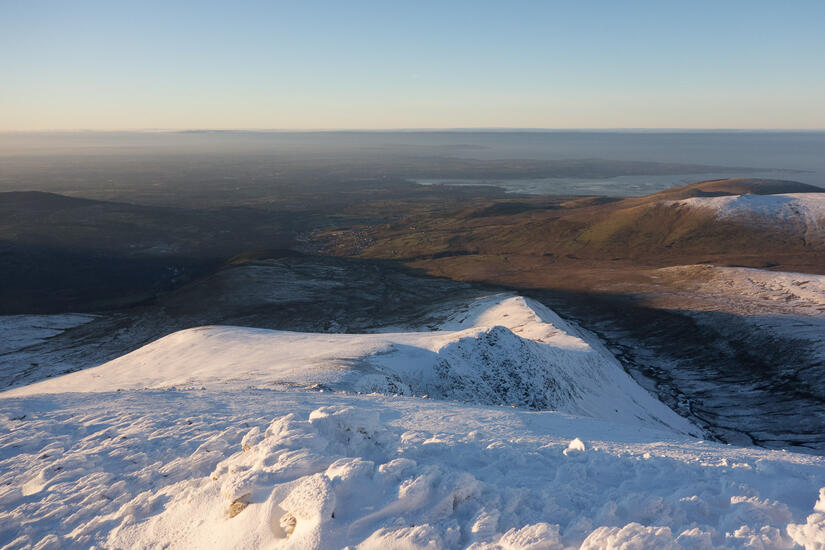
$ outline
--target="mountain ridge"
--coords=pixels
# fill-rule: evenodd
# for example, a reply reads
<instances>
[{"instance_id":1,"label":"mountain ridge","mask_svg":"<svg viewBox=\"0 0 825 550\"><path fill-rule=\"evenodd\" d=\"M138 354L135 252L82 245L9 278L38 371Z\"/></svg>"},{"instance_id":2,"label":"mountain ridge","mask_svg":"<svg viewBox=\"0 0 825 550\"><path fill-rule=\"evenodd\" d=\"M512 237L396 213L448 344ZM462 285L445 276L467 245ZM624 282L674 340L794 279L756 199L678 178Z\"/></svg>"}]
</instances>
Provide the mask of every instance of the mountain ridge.
<instances>
[{"instance_id":1,"label":"mountain ridge","mask_svg":"<svg viewBox=\"0 0 825 550\"><path fill-rule=\"evenodd\" d=\"M541 304L518 296L496 295L470 302L466 310L450 317L436 330L361 334L315 334L233 327L199 327L174 333L105 364L11 390L0 396L17 396L72 391L95 392L174 388L262 388L305 389L428 396L447 400L494 405L508 405L540 410L554 410L669 429L698 436L701 432L638 386L609 352L595 338L568 323Z\"/></svg>"}]
</instances>

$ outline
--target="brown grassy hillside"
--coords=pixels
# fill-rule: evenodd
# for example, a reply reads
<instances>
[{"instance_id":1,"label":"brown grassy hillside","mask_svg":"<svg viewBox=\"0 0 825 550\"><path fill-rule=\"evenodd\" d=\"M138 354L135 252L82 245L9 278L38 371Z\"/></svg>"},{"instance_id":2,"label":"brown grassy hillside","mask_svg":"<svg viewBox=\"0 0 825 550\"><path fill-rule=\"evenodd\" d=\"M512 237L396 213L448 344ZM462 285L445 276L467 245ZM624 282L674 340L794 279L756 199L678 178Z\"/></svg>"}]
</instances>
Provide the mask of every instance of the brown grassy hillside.
<instances>
[{"instance_id":1,"label":"brown grassy hillside","mask_svg":"<svg viewBox=\"0 0 825 550\"><path fill-rule=\"evenodd\" d=\"M581 288L593 280L632 279L642 270L675 265L710 263L825 273L825 242L812 242L787 229L758 227L714 219L711 212L677 207L667 202L688 197L730 195L746 193L767 194L825 191L805 184L783 180L726 179L698 183L643 197L613 199L605 197L569 198L540 197L496 200L445 212L443 206L420 204L399 222L315 235L325 252L369 258L397 259L431 273L462 280L485 281L519 286Z\"/></svg>"}]
</instances>

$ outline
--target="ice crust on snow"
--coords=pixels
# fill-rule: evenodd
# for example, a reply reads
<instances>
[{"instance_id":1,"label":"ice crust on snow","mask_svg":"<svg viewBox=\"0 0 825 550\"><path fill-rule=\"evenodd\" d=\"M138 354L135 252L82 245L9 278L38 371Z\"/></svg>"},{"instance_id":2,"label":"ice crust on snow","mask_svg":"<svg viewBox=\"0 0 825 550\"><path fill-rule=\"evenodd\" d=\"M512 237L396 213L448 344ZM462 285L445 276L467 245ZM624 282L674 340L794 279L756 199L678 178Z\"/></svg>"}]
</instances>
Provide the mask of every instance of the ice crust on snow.
<instances>
[{"instance_id":1,"label":"ice crust on snow","mask_svg":"<svg viewBox=\"0 0 825 550\"><path fill-rule=\"evenodd\" d=\"M821 550L825 549L825 488L821 488L819 495L819 499L814 507L814 513L808 516L805 524L800 525L796 524L789 524L788 529L789 535L796 544L804 546L808 550Z\"/></svg>"},{"instance_id":2,"label":"ice crust on snow","mask_svg":"<svg viewBox=\"0 0 825 550\"><path fill-rule=\"evenodd\" d=\"M585 445L578 437L574 438L563 452L564 456L571 456L577 453L583 452L587 449Z\"/></svg>"},{"instance_id":3,"label":"ice crust on snow","mask_svg":"<svg viewBox=\"0 0 825 550\"><path fill-rule=\"evenodd\" d=\"M131 389L186 388L234 389L252 387L309 388L408 395L427 395L434 398L493 405L511 405L543 410L547 409L662 428L698 435L700 431L637 385L598 339L567 322L540 303L519 296L496 295L474 301L442 323L437 331L367 334L332 334L300 333L233 327L204 327L177 332L104 365L12 390L8 395L77 391L111 391Z\"/></svg>"}]
</instances>

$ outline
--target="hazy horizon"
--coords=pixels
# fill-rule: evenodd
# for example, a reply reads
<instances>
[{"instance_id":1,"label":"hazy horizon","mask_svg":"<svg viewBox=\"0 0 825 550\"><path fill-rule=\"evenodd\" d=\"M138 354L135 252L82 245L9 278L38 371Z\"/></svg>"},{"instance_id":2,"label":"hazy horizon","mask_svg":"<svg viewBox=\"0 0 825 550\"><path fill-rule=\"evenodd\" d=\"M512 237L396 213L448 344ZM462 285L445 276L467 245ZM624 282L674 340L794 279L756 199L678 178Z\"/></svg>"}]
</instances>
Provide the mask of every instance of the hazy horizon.
<instances>
[{"instance_id":1,"label":"hazy horizon","mask_svg":"<svg viewBox=\"0 0 825 550\"><path fill-rule=\"evenodd\" d=\"M133 133L253 133L431 133L509 133L662 133L824 133L825 128L745 128L723 127L716 128L662 127L561 127L557 128L545 127L436 127L360 128L278 128L220 127L138 128L67 128L23 129L0 130L0 134L71 134L94 133L104 134Z\"/></svg>"}]
</instances>

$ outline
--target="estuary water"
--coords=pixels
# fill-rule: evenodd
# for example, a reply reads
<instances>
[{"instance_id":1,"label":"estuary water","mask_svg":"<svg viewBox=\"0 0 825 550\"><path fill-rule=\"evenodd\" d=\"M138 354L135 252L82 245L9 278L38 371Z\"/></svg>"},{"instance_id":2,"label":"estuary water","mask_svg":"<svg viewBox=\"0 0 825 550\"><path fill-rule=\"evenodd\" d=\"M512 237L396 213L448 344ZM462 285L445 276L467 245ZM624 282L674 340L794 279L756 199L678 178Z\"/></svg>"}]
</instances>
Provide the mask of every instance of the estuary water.
<instances>
[{"instance_id":1,"label":"estuary water","mask_svg":"<svg viewBox=\"0 0 825 550\"><path fill-rule=\"evenodd\" d=\"M278 177L286 169L300 173L336 175L343 166L352 177L371 178L388 174L425 184L496 185L514 193L630 196L648 194L671 187L722 177L755 177L796 180L825 188L825 131L784 131L504 130L344 131L320 132L251 131L17 133L0 133L0 190L17 190L22 182L32 189L64 191L48 182L59 179L107 181L109 174L100 174L106 156L118 155L128 161L169 160L182 179L202 179L203 173L191 174L191 168L209 162L240 167L231 176L258 180ZM436 173L444 159L513 161L517 167L519 160L559 161L586 160L664 163L662 174L654 175L617 170L614 178L573 177L498 179L480 176L478 170L465 173L425 179L421 172L431 165ZM675 173L673 166L680 163L689 173ZM706 167L738 168L715 171ZM405 174L404 165L417 169ZM142 172L136 181L147 178Z\"/></svg>"},{"instance_id":2,"label":"estuary water","mask_svg":"<svg viewBox=\"0 0 825 550\"><path fill-rule=\"evenodd\" d=\"M589 158L622 161L639 161L753 168L748 170L641 176L627 175L602 179L570 178L449 180L436 178L415 180L421 184L494 185L515 193L632 196L645 195L673 187L711 179L730 177L753 177L795 180L825 188L825 132L676 131L672 132L616 131L595 132L575 131L537 131L533 132L457 132L453 134L432 135L431 143L438 142L445 154L473 158L566 160ZM411 134L421 139L421 135Z\"/></svg>"}]
</instances>

